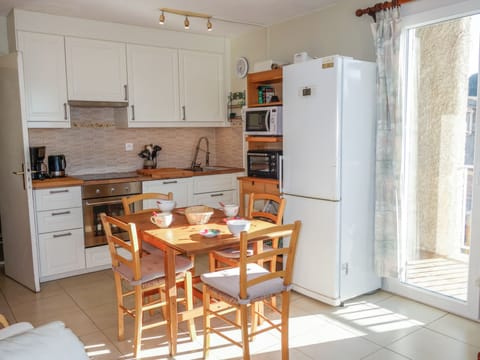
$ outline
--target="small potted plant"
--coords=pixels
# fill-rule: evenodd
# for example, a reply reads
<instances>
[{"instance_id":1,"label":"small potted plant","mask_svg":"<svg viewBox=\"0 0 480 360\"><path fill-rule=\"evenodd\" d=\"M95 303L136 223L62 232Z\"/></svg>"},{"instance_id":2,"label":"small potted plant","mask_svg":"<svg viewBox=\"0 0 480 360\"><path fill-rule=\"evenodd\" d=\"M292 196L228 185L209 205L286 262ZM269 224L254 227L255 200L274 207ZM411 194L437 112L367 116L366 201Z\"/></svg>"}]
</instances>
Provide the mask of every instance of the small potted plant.
<instances>
[{"instance_id":1,"label":"small potted plant","mask_svg":"<svg viewBox=\"0 0 480 360\"><path fill-rule=\"evenodd\" d=\"M151 144L147 144L144 149L137 155L140 157L144 159L144 163L143 168L146 169L155 169L157 165L157 156L158 152L162 149L160 146Z\"/></svg>"}]
</instances>

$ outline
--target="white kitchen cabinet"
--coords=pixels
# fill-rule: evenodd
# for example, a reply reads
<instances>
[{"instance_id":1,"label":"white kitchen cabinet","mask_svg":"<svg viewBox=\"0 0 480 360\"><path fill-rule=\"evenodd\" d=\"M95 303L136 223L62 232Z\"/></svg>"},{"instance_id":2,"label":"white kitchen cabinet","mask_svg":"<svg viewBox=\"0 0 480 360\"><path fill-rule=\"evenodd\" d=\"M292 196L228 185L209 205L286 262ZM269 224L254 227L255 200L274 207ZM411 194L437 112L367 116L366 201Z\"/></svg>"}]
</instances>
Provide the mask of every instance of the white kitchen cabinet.
<instances>
[{"instance_id":1,"label":"white kitchen cabinet","mask_svg":"<svg viewBox=\"0 0 480 360\"><path fill-rule=\"evenodd\" d=\"M160 180L144 181L142 185L143 187L143 193L147 193L152 192L168 194L168 192L172 192L177 207L183 207L191 205L192 187L192 178L178 178L176 179L166 179ZM156 204L154 200L144 201L143 208L155 208Z\"/></svg>"},{"instance_id":2,"label":"white kitchen cabinet","mask_svg":"<svg viewBox=\"0 0 480 360\"><path fill-rule=\"evenodd\" d=\"M234 174L221 174L215 175L195 176L193 179L193 199L192 201L193 205L204 205L216 208L220 207L220 202L225 203L238 203L237 177L243 175L236 173Z\"/></svg>"},{"instance_id":3,"label":"white kitchen cabinet","mask_svg":"<svg viewBox=\"0 0 480 360\"><path fill-rule=\"evenodd\" d=\"M83 223L81 194L81 190L79 186L76 187L69 187L46 189L39 189L34 191L35 210L37 227L40 267L40 280L45 281L63 277L76 272L82 272L85 268L85 256Z\"/></svg>"},{"instance_id":4,"label":"white kitchen cabinet","mask_svg":"<svg viewBox=\"0 0 480 360\"><path fill-rule=\"evenodd\" d=\"M224 123L225 119L226 105L225 96L223 54L186 50L179 50L180 97L181 115L181 119L189 123L206 122Z\"/></svg>"},{"instance_id":5,"label":"white kitchen cabinet","mask_svg":"<svg viewBox=\"0 0 480 360\"><path fill-rule=\"evenodd\" d=\"M180 112L178 92L178 51L174 49L146 46L127 44L129 99L129 114L128 127L157 126L165 122L176 122L180 121Z\"/></svg>"},{"instance_id":6,"label":"white kitchen cabinet","mask_svg":"<svg viewBox=\"0 0 480 360\"><path fill-rule=\"evenodd\" d=\"M40 270L40 280L46 280L45 277L53 276L77 270L85 269L85 261L83 235L83 229L71 229L62 231L38 234L39 244ZM62 277L58 275L57 278Z\"/></svg>"},{"instance_id":7,"label":"white kitchen cabinet","mask_svg":"<svg viewBox=\"0 0 480 360\"><path fill-rule=\"evenodd\" d=\"M23 53L23 64L27 126L31 128L66 128L70 127L70 116L67 101L67 85L65 61L65 53L64 36L41 34L18 31L18 50Z\"/></svg>"},{"instance_id":8,"label":"white kitchen cabinet","mask_svg":"<svg viewBox=\"0 0 480 360\"><path fill-rule=\"evenodd\" d=\"M68 94L69 100L92 101L105 101L124 102L128 101L126 57L125 43L68 37L65 40L66 60L66 64L68 83Z\"/></svg>"}]
</instances>

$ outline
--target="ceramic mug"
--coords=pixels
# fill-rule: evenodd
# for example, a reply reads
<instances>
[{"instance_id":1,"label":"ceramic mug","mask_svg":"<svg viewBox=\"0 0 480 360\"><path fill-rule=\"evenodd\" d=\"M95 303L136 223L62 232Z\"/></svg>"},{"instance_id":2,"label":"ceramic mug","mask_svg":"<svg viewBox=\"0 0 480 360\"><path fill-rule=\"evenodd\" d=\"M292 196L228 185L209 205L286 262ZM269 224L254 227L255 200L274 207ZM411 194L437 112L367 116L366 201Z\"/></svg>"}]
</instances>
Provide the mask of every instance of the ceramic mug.
<instances>
[{"instance_id":1,"label":"ceramic mug","mask_svg":"<svg viewBox=\"0 0 480 360\"><path fill-rule=\"evenodd\" d=\"M230 218L233 217L234 217L238 214L239 206L234 204L227 204L223 205L223 210L226 216Z\"/></svg>"},{"instance_id":2,"label":"ceramic mug","mask_svg":"<svg viewBox=\"0 0 480 360\"><path fill-rule=\"evenodd\" d=\"M151 216L150 221L154 224L162 228L166 228L169 227L172 222L174 216L170 213L158 213L158 214Z\"/></svg>"}]
</instances>

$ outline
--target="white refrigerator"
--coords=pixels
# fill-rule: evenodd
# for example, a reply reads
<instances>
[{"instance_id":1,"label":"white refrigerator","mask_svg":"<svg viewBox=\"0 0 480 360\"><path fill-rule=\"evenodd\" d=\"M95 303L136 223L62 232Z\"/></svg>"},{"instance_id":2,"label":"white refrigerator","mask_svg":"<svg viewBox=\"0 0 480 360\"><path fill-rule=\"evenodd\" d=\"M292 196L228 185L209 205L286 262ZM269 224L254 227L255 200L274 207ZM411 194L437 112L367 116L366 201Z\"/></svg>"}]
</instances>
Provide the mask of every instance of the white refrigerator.
<instances>
[{"instance_id":1,"label":"white refrigerator","mask_svg":"<svg viewBox=\"0 0 480 360\"><path fill-rule=\"evenodd\" d=\"M283 176L281 188L287 203L283 222L290 223L297 219L303 221L299 238L293 276L294 290L313 298L335 306L340 305L346 300L378 289L381 285L380 278L376 275L374 265L374 205L375 159L375 113L376 103L375 64L340 56L333 56L290 65L283 67Z\"/></svg>"}]
</instances>

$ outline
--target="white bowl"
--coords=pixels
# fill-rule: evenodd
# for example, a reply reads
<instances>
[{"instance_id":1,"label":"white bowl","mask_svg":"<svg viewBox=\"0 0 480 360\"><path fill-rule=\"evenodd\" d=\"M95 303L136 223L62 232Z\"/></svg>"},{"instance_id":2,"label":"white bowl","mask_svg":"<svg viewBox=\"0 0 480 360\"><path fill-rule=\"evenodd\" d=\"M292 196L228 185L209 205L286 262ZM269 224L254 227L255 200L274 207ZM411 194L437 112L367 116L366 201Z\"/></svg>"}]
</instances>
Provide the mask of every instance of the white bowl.
<instances>
[{"instance_id":1,"label":"white bowl","mask_svg":"<svg viewBox=\"0 0 480 360\"><path fill-rule=\"evenodd\" d=\"M250 222L249 220L241 219L234 219L232 220L228 220L227 222L227 226L229 230L235 237L239 236L242 231L248 231L250 227Z\"/></svg>"},{"instance_id":2,"label":"white bowl","mask_svg":"<svg viewBox=\"0 0 480 360\"><path fill-rule=\"evenodd\" d=\"M173 200L157 200L157 206L161 212L170 212L175 208L176 202Z\"/></svg>"},{"instance_id":3,"label":"white bowl","mask_svg":"<svg viewBox=\"0 0 480 360\"><path fill-rule=\"evenodd\" d=\"M213 214L213 209L207 206L193 206L185 209L185 215L189 224L194 225L199 225L208 223L208 222Z\"/></svg>"},{"instance_id":4,"label":"white bowl","mask_svg":"<svg viewBox=\"0 0 480 360\"><path fill-rule=\"evenodd\" d=\"M229 217L234 217L238 214L239 206L234 204L226 204L223 206L223 210L226 216Z\"/></svg>"},{"instance_id":5,"label":"white bowl","mask_svg":"<svg viewBox=\"0 0 480 360\"><path fill-rule=\"evenodd\" d=\"M151 222L161 228L168 228L172 222L174 216L170 213L163 212L161 213L157 213L150 218Z\"/></svg>"}]
</instances>

